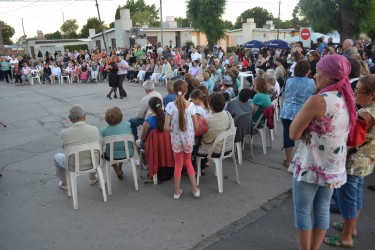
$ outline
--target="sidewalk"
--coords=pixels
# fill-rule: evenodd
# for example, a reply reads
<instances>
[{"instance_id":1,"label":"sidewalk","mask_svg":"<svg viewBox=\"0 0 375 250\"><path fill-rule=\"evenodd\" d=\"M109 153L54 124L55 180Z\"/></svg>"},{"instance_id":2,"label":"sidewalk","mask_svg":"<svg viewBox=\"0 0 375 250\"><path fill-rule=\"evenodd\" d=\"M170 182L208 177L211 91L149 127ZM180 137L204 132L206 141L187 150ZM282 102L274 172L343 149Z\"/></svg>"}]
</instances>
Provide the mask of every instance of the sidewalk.
<instances>
[{"instance_id":1,"label":"sidewalk","mask_svg":"<svg viewBox=\"0 0 375 250\"><path fill-rule=\"evenodd\" d=\"M122 109L125 121L134 116L140 100L145 94L140 84L125 83L125 88L128 94L128 98L110 100L105 97L109 90L108 83L92 84L15 86L0 83L0 121L6 124L6 128L0 127L0 167L3 171L3 175L0 179L0 249L136 249L190 249L215 236L217 232L263 207L268 201L276 199L290 189L291 177L282 165L284 154L281 150L281 122L279 125L274 148L268 148L267 156L262 154L259 136L255 140L254 150L255 160L250 159L250 148L247 144L243 155L243 164L239 166L240 186L236 183L231 159L224 162L224 192L219 195L212 165L200 182L201 198L195 199L191 193L191 188L187 177L183 178L182 185L184 193L178 201L172 199L173 189L173 181L164 182L160 185L144 184L140 181L139 191L135 191L130 166L125 165L125 179L119 182L112 170L112 185L113 193L104 203L98 185L91 186L85 177L78 178L78 192L79 210L73 210L72 199L67 197L66 192L58 188L58 182L52 160L55 153L62 151L58 135L63 128L69 127L68 110L72 104L79 103L88 111L87 123L101 128L105 126L104 113L107 108L117 105ZM166 94L165 87L157 87L157 91Z\"/></svg>"}]
</instances>

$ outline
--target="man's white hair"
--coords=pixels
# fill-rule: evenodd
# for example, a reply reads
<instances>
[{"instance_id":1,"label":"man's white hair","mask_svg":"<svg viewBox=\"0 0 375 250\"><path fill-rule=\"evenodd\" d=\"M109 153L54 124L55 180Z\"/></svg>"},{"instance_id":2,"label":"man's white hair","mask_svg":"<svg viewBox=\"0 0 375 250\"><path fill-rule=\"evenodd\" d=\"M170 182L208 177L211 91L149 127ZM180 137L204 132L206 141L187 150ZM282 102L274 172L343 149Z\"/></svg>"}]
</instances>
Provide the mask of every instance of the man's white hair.
<instances>
[{"instance_id":1,"label":"man's white hair","mask_svg":"<svg viewBox=\"0 0 375 250\"><path fill-rule=\"evenodd\" d=\"M72 105L69 111L69 117L72 119L76 119L83 118L85 116L85 112L83 108L80 104L75 104L73 105Z\"/></svg>"},{"instance_id":2,"label":"man's white hair","mask_svg":"<svg viewBox=\"0 0 375 250\"><path fill-rule=\"evenodd\" d=\"M265 75L269 77L277 79L276 78L276 71L273 69L268 69L265 73Z\"/></svg>"},{"instance_id":3,"label":"man's white hair","mask_svg":"<svg viewBox=\"0 0 375 250\"><path fill-rule=\"evenodd\" d=\"M150 80L148 80L144 82L143 85L144 89L147 90L154 90L154 82Z\"/></svg>"}]
</instances>

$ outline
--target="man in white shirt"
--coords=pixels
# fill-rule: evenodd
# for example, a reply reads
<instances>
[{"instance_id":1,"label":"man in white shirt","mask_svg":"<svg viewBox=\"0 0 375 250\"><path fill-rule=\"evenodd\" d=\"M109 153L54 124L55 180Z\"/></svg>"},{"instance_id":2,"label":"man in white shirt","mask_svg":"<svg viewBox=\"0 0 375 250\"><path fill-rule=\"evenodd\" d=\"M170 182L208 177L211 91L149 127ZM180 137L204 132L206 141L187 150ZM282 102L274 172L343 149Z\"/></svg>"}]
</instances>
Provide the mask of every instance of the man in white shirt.
<instances>
[{"instance_id":1,"label":"man in white shirt","mask_svg":"<svg viewBox=\"0 0 375 250\"><path fill-rule=\"evenodd\" d=\"M198 60L199 64L202 60L202 57L200 53L197 52L195 47L192 47L191 50L191 61L194 62L192 61Z\"/></svg>"},{"instance_id":2,"label":"man in white shirt","mask_svg":"<svg viewBox=\"0 0 375 250\"><path fill-rule=\"evenodd\" d=\"M118 81L118 85L120 97L120 99L122 99L127 96L127 94L123 87L123 82L128 71L129 67L128 63L124 60L123 60L121 56L117 56L117 62L118 68L117 75Z\"/></svg>"},{"instance_id":3,"label":"man in white shirt","mask_svg":"<svg viewBox=\"0 0 375 250\"><path fill-rule=\"evenodd\" d=\"M163 99L162 95L154 90L154 82L150 80L146 80L143 84L144 89L147 95L142 98L142 99L135 117L130 119L129 120L132 132L132 133L137 141L138 137L138 134L137 127L143 124L144 120L152 113L150 109L149 108L148 102L151 97L157 97L161 99L159 100L163 100ZM163 106L162 109L164 109Z\"/></svg>"},{"instance_id":4,"label":"man in white shirt","mask_svg":"<svg viewBox=\"0 0 375 250\"><path fill-rule=\"evenodd\" d=\"M11 77L12 81L14 79L13 74L14 76L14 70L15 66L19 63L18 59L14 56L16 55L12 55L10 61L9 59L9 63L11 68Z\"/></svg>"}]
</instances>

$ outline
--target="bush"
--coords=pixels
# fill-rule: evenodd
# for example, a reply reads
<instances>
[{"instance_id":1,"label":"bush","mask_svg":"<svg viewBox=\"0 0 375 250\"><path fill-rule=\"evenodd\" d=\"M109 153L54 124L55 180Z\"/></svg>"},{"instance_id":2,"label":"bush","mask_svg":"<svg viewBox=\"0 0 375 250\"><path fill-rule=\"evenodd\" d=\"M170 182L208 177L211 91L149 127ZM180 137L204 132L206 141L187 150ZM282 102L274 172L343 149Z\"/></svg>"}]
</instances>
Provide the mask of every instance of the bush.
<instances>
[{"instance_id":1,"label":"bush","mask_svg":"<svg viewBox=\"0 0 375 250\"><path fill-rule=\"evenodd\" d=\"M191 41L186 41L186 47L189 48L190 48L190 44L191 45L195 47L194 43Z\"/></svg>"},{"instance_id":2,"label":"bush","mask_svg":"<svg viewBox=\"0 0 375 250\"><path fill-rule=\"evenodd\" d=\"M64 50L69 49L70 52L73 52L75 50L88 50L88 45L86 44L82 44L80 45L70 45L64 46Z\"/></svg>"},{"instance_id":3,"label":"bush","mask_svg":"<svg viewBox=\"0 0 375 250\"><path fill-rule=\"evenodd\" d=\"M236 47L234 46L230 47L227 47L227 53L231 53L236 50Z\"/></svg>"}]
</instances>

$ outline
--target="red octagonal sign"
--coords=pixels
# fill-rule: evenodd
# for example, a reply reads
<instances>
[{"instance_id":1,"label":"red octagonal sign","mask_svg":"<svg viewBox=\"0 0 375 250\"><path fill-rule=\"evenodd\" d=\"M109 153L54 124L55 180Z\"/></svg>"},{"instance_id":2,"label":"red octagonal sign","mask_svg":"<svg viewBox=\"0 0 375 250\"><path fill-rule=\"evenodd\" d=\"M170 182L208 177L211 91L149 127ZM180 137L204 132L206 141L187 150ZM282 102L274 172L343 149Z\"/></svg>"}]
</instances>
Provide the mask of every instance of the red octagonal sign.
<instances>
[{"instance_id":1,"label":"red octagonal sign","mask_svg":"<svg viewBox=\"0 0 375 250\"><path fill-rule=\"evenodd\" d=\"M311 36L310 30L306 28L302 29L300 32L300 36L302 40L309 40L310 38L310 34Z\"/></svg>"}]
</instances>

